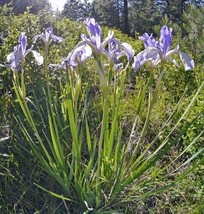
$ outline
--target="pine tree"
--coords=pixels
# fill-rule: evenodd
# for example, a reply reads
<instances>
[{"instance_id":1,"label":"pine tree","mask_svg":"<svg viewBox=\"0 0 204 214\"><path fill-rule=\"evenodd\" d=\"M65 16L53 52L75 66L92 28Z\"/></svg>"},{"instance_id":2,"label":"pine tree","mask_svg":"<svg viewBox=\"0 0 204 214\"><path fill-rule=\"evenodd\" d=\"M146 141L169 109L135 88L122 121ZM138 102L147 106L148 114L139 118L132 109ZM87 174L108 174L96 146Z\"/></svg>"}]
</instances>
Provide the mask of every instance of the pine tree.
<instances>
[{"instance_id":1,"label":"pine tree","mask_svg":"<svg viewBox=\"0 0 204 214\"><path fill-rule=\"evenodd\" d=\"M188 7L186 12L183 14L183 18L185 34L186 38L185 39L185 44L188 44L188 48L190 48L192 54L194 59L200 60L202 61L204 57L203 45L204 37L204 7L199 7L196 5L192 5Z\"/></svg>"},{"instance_id":2,"label":"pine tree","mask_svg":"<svg viewBox=\"0 0 204 214\"><path fill-rule=\"evenodd\" d=\"M152 26L159 22L161 18L161 12L159 11L159 7L156 7L156 5L154 1L150 0L140 0L136 1L132 0L130 2L130 28L133 35L135 33L133 32L143 33L148 31L152 31Z\"/></svg>"},{"instance_id":3,"label":"pine tree","mask_svg":"<svg viewBox=\"0 0 204 214\"><path fill-rule=\"evenodd\" d=\"M79 1L73 0L67 0L67 1L64 6L63 12L63 16L64 15L74 20L77 20L78 19L78 15Z\"/></svg>"},{"instance_id":4,"label":"pine tree","mask_svg":"<svg viewBox=\"0 0 204 214\"><path fill-rule=\"evenodd\" d=\"M81 0L67 0L67 1L64 6L64 8L62 14L67 17L76 21L84 20L86 18L90 15L92 6L90 2L87 0L79 1Z\"/></svg>"},{"instance_id":5,"label":"pine tree","mask_svg":"<svg viewBox=\"0 0 204 214\"><path fill-rule=\"evenodd\" d=\"M91 15L102 25L108 26L111 27L119 27L119 14L118 3L120 3L116 0L94 0L92 4L92 11Z\"/></svg>"},{"instance_id":6,"label":"pine tree","mask_svg":"<svg viewBox=\"0 0 204 214\"><path fill-rule=\"evenodd\" d=\"M128 0L124 0L124 33L128 34L129 35L130 34L129 21L129 13L128 4Z\"/></svg>"},{"instance_id":7,"label":"pine tree","mask_svg":"<svg viewBox=\"0 0 204 214\"><path fill-rule=\"evenodd\" d=\"M24 13L27 9L28 5L30 8L30 12L36 14L41 10L46 8L47 9L51 9L51 6L48 0L0 0L0 5L9 4L13 6L13 11L15 14L19 14Z\"/></svg>"}]
</instances>

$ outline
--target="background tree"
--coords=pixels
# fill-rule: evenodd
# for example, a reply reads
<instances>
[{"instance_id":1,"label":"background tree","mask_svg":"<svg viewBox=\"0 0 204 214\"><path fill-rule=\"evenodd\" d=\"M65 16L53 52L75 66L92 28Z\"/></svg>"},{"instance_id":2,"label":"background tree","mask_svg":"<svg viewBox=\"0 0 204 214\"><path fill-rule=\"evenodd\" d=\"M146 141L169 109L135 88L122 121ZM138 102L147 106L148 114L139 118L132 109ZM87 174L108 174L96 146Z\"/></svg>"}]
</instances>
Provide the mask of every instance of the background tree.
<instances>
[{"instance_id":1,"label":"background tree","mask_svg":"<svg viewBox=\"0 0 204 214\"><path fill-rule=\"evenodd\" d=\"M168 0L166 1L167 5L166 3L166 9L165 7L164 13L167 14L168 18L174 22L179 23L177 24L182 24L182 18L181 20L182 15L185 10L187 5L185 4L185 0Z\"/></svg>"},{"instance_id":2,"label":"background tree","mask_svg":"<svg viewBox=\"0 0 204 214\"><path fill-rule=\"evenodd\" d=\"M115 0L94 0L92 4L92 11L91 15L102 25L105 25L111 27L120 27L119 12L119 7L118 9L119 3L119 1Z\"/></svg>"},{"instance_id":3,"label":"background tree","mask_svg":"<svg viewBox=\"0 0 204 214\"><path fill-rule=\"evenodd\" d=\"M124 33L128 34L129 35L130 34L129 21L129 13L128 4L128 0L124 0Z\"/></svg>"},{"instance_id":4,"label":"background tree","mask_svg":"<svg viewBox=\"0 0 204 214\"><path fill-rule=\"evenodd\" d=\"M186 36L185 43L187 43L190 50L192 54L194 59L198 61L203 61L204 55L203 47L204 39L204 7L196 7L195 5L191 5L187 10L188 11L184 12L182 17L184 24L183 28L184 28Z\"/></svg>"},{"instance_id":5,"label":"background tree","mask_svg":"<svg viewBox=\"0 0 204 214\"><path fill-rule=\"evenodd\" d=\"M89 16L90 15L91 7L92 9L92 4L87 0L79 1L81 0L67 0L67 1L64 6L64 8L62 14L67 17L73 20L78 21L83 20Z\"/></svg>"},{"instance_id":6,"label":"background tree","mask_svg":"<svg viewBox=\"0 0 204 214\"><path fill-rule=\"evenodd\" d=\"M70 18L74 20L77 20L78 19L79 7L79 1L71 0L67 0L67 1L64 6L63 15L65 15L65 16Z\"/></svg>"},{"instance_id":7,"label":"background tree","mask_svg":"<svg viewBox=\"0 0 204 214\"><path fill-rule=\"evenodd\" d=\"M45 9L50 10L51 8L51 6L48 0L0 0L0 5L8 4L12 6L13 7L13 11L15 14L19 14L24 13L27 9L27 7L30 7L30 12L36 14L41 10L47 8Z\"/></svg>"},{"instance_id":8,"label":"background tree","mask_svg":"<svg viewBox=\"0 0 204 214\"><path fill-rule=\"evenodd\" d=\"M141 33L147 31L151 31L153 26L160 21L161 17L161 11L159 11L159 7L156 7L156 3L154 1L150 0L140 0L136 1L132 0L130 2L130 25L131 33L133 36L135 31L136 32Z\"/></svg>"}]
</instances>

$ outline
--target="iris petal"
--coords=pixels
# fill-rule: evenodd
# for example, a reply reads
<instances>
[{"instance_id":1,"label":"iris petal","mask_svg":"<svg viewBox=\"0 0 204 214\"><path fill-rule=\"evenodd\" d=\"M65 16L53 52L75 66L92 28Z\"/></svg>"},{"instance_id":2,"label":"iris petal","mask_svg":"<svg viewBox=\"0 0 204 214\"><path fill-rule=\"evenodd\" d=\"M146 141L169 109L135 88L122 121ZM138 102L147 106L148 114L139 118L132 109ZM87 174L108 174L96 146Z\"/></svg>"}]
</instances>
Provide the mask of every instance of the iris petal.
<instances>
[{"instance_id":1,"label":"iris petal","mask_svg":"<svg viewBox=\"0 0 204 214\"><path fill-rule=\"evenodd\" d=\"M40 55L37 51L33 50L30 52L32 52L38 65L42 65L43 63L44 58L43 60L43 56Z\"/></svg>"},{"instance_id":2,"label":"iris petal","mask_svg":"<svg viewBox=\"0 0 204 214\"><path fill-rule=\"evenodd\" d=\"M96 23L94 18L87 18L85 24L86 25L89 36L89 40L94 44L97 50L100 50L101 48L101 39L102 35L101 31L100 26Z\"/></svg>"},{"instance_id":3,"label":"iris petal","mask_svg":"<svg viewBox=\"0 0 204 214\"><path fill-rule=\"evenodd\" d=\"M121 46L123 49L126 55L127 55L128 61L130 61L133 57L135 53L135 52L131 45L127 43L122 43Z\"/></svg>"},{"instance_id":4,"label":"iris petal","mask_svg":"<svg viewBox=\"0 0 204 214\"><path fill-rule=\"evenodd\" d=\"M180 58L184 65L185 70L192 70L195 66L194 62L189 55L183 52L180 52L179 50L179 54Z\"/></svg>"},{"instance_id":5,"label":"iris petal","mask_svg":"<svg viewBox=\"0 0 204 214\"><path fill-rule=\"evenodd\" d=\"M27 43L27 37L25 33L21 33L21 35L19 37L19 42L21 46L22 55L24 55L26 51Z\"/></svg>"},{"instance_id":6,"label":"iris petal","mask_svg":"<svg viewBox=\"0 0 204 214\"><path fill-rule=\"evenodd\" d=\"M59 66L61 68L65 67L66 66L73 67L77 67L80 63L84 62L84 61L92 56L92 51L90 47L82 42L83 43L79 43L81 44L79 45L74 49L70 52L69 53L68 55Z\"/></svg>"},{"instance_id":7,"label":"iris petal","mask_svg":"<svg viewBox=\"0 0 204 214\"><path fill-rule=\"evenodd\" d=\"M167 27L168 26L164 26L161 28L160 35L160 42L163 43L163 52L162 50L164 57L166 54L169 50L172 43L172 29Z\"/></svg>"}]
</instances>

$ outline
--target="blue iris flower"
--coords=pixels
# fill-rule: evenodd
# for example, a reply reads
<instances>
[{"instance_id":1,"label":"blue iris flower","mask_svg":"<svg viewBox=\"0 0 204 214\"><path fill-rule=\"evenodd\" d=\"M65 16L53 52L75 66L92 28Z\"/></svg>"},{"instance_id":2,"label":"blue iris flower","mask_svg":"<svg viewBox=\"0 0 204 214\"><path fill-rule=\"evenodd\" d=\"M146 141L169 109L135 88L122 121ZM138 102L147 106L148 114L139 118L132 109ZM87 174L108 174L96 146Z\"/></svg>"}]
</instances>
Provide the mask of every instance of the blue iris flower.
<instances>
[{"instance_id":1,"label":"blue iris flower","mask_svg":"<svg viewBox=\"0 0 204 214\"><path fill-rule=\"evenodd\" d=\"M17 70L20 71L22 70L21 63L21 62L25 60L26 55L31 52L32 53L33 53L35 59L38 65L42 65L43 63L43 58L37 51L32 49L33 48L27 49L26 50L27 46L27 37L25 33L21 33L19 37L19 44L14 47L14 51L7 56L7 58L8 64L2 65L0 66L3 67L9 67L13 70Z\"/></svg>"},{"instance_id":2,"label":"blue iris flower","mask_svg":"<svg viewBox=\"0 0 204 214\"><path fill-rule=\"evenodd\" d=\"M45 47L47 47L48 49L48 47L51 43L52 42L57 42L55 41L62 42L65 40L62 37L54 35L53 30L53 29L54 28L50 27L45 29L45 33L42 33L38 35L34 36L33 40L35 41L39 38L42 39L45 45Z\"/></svg>"},{"instance_id":3,"label":"blue iris flower","mask_svg":"<svg viewBox=\"0 0 204 214\"><path fill-rule=\"evenodd\" d=\"M136 71L140 68L147 62L151 63L152 67L154 67L161 62L168 61L172 62L174 65L179 66L175 59L172 59L172 55L178 54L184 66L185 70L192 70L194 67L194 62L191 57L187 54L183 52L179 51L179 46L177 45L175 49L171 50L170 50L172 43L172 29L167 27L168 26L164 26L161 28L160 35L160 40L156 41L153 36L146 33L142 36L138 38L144 42L145 50L137 54L138 55L134 57L134 62L132 68L133 66L134 71Z\"/></svg>"}]
</instances>

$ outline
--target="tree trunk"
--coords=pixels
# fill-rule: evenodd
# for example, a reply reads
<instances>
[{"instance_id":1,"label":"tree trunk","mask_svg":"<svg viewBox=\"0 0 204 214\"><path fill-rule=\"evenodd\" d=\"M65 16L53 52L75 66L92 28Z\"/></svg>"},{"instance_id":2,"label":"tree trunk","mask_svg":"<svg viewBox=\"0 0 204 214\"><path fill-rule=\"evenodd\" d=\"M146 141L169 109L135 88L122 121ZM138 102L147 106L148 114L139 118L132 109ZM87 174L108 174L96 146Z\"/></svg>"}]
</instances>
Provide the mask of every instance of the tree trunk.
<instances>
[{"instance_id":1,"label":"tree trunk","mask_svg":"<svg viewBox=\"0 0 204 214\"><path fill-rule=\"evenodd\" d=\"M120 7L119 0L116 1L117 5L116 8L117 6L117 26L120 30L121 25L120 27Z\"/></svg>"},{"instance_id":2,"label":"tree trunk","mask_svg":"<svg viewBox=\"0 0 204 214\"><path fill-rule=\"evenodd\" d=\"M129 36L130 34L129 24L128 11L128 0L124 0L124 33L128 34Z\"/></svg>"}]
</instances>

